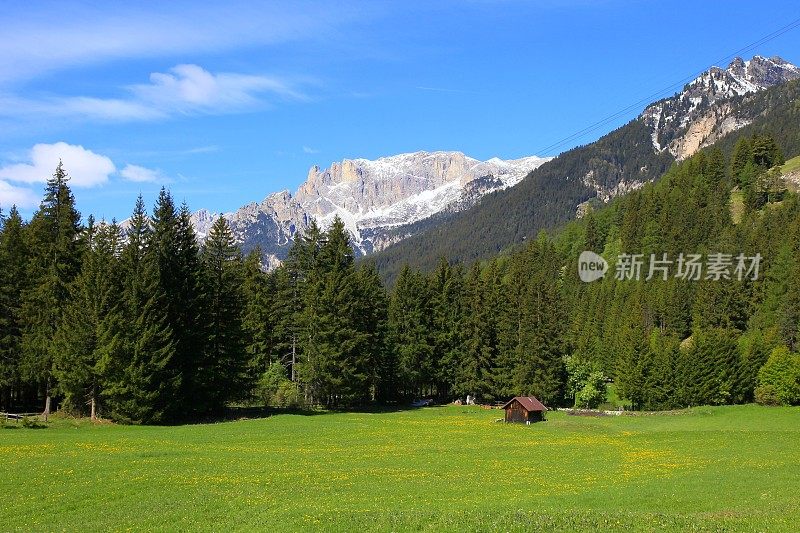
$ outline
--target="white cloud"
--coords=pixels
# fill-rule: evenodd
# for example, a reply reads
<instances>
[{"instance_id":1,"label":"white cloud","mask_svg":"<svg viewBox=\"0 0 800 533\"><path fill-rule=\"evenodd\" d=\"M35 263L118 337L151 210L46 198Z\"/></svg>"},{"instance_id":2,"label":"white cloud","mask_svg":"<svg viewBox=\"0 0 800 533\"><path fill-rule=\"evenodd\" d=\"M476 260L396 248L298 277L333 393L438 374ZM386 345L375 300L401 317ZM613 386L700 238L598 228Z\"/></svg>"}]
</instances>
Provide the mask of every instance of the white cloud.
<instances>
[{"instance_id":1,"label":"white cloud","mask_svg":"<svg viewBox=\"0 0 800 533\"><path fill-rule=\"evenodd\" d=\"M30 151L27 163L11 164L0 168L0 179L16 182L29 183L43 183L53 174L60 160L71 178L70 185L77 187L92 187L106 183L110 175L116 172L116 167L110 158L93 152L79 145L71 145L64 142L58 142L54 144L36 144Z\"/></svg>"},{"instance_id":2,"label":"white cloud","mask_svg":"<svg viewBox=\"0 0 800 533\"><path fill-rule=\"evenodd\" d=\"M28 188L14 186L0 179L0 206L3 210L6 216L10 207L14 205L22 209L33 208L37 206L39 202L39 198L35 192Z\"/></svg>"},{"instance_id":3,"label":"white cloud","mask_svg":"<svg viewBox=\"0 0 800 533\"><path fill-rule=\"evenodd\" d=\"M153 73L150 77L151 84L137 85L132 88L138 102L149 104L152 108L167 111L190 112L194 111L207 112L216 112L234 110L251 107L260 104L259 95L269 93L295 98L301 97L285 83L280 80L264 76L245 75L232 73L213 74L197 65L189 64L182 64L174 67L167 73Z\"/></svg>"},{"instance_id":4,"label":"white cloud","mask_svg":"<svg viewBox=\"0 0 800 533\"><path fill-rule=\"evenodd\" d=\"M178 114L213 114L234 113L266 105L267 95L279 98L304 99L304 95L295 90L290 83L273 77L232 73L212 73L197 65L182 64L174 67L166 73L155 72L150 75L150 83L134 85L126 88L128 97L103 98L80 96L48 96L37 99L10 95L0 96L0 116L27 118L34 116L64 116L97 120L136 121L161 119Z\"/></svg>"},{"instance_id":5,"label":"white cloud","mask_svg":"<svg viewBox=\"0 0 800 533\"><path fill-rule=\"evenodd\" d=\"M303 146L302 148L304 153L307 154L315 154L319 153L319 150L307 146Z\"/></svg>"},{"instance_id":6,"label":"white cloud","mask_svg":"<svg viewBox=\"0 0 800 533\"><path fill-rule=\"evenodd\" d=\"M129 181L141 183L166 183L170 181L160 170L146 168L137 165L127 164L120 172L120 176Z\"/></svg>"},{"instance_id":7,"label":"white cloud","mask_svg":"<svg viewBox=\"0 0 800 533\"><path fill-rule=\"evenodd\" d=\"M13 96L0 96L0 116L6 116L24 119L30 119L34 117L75 117L92 119L122 121L131 120L148 120L162 118L168 116L161 111L137 102L118 99L105 99L89 97L46 97L39 99L25 98Z\"/></svg>"},{"instance_id":8,"label":"white cloud","mask_svg":"<svg viewBox=\"0 0 800 533\"><path fill-rule=\"evenodd\" d=\"M44 183L54 172L59 162L63 162L64 167L70 177L70 186L87 188L106 184L113 175L127 181L139 183L169 183L173 181L159 169L153 169L133 164L126 164L118 173L115 163L108 157L97 153L78 145L73 145L63 142L58 142L53 144L37 144L29 150L25 162L13 163L0 167L0 205L9 205L14 202L21 206L38 205L38 196L28 189L10 183L25 184Z\"/></svg>"}]
</instances>

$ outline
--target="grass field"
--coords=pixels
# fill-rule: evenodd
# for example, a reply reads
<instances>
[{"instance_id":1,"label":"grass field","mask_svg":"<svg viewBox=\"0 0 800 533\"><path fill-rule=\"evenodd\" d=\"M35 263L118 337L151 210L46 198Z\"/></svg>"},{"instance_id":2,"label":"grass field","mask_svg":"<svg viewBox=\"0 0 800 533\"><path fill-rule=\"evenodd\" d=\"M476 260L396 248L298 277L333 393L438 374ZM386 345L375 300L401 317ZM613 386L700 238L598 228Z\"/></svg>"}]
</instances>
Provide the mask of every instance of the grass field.
<instances>
[{"instance_id":1,"label":"grass field","mask_svg":"<svg viewBox=\"0 0 800 533\"><path fill-rule=\"evenodd\" d=\"M551 413L548 421L530 426L495 423L502 412L469 407L445 407L395 412L273 416L265 419L179 427L130 427L61 420L44 429L0 429L0 530L304 530L589 530L792 530L800 520L800 408L738 407L698 408L680 414L592 418Z\"/></svg>"},{"instance_id":2,"label":"grass field","mask_svg":"<svg viewBox=\"0 0 800 533\"><path fill-rule=\"evenodd\" d=\"M800 156L788 160L782 167L781 170L784 175L789 174L793 174L793 179L787 180L787 186L789 191L797 193L800 192L800 185L797 181L797 175L800 171Z\"/></svg>"},{"instance_id":3,"label":"grass field","mask_svg":"<svg viewBox=\"0 0 800 533\"><path fill-rule=\"evenodd\" d=\"M800 170L800 156L791 159L786 162L781 168L782 173L785 174L796 171Z\"/></svg>"}]
</instances>

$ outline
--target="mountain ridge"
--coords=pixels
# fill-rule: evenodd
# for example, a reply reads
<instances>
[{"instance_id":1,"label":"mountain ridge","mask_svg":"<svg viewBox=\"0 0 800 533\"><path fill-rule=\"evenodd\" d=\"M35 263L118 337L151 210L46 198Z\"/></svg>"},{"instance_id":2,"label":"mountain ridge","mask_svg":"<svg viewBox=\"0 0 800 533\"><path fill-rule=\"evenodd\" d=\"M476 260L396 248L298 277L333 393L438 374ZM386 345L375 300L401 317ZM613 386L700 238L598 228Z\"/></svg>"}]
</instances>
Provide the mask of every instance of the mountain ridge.
<instances>
[{"instance_id":1,"label":"mountain ridge","mask_svg":"<svg viewBox=\"0 0 800 533\"><path fill-rule=\"evenodd\" d=\"M652 140L655 150L659 152L668 151L679 161L688 157L701 148L711 144L728 133L747 125L730 116L731 107L721 106L715 108L715 104L720 101L767 89L773 86L800 78L800 68L776 56L769 58L756 55L751 59L746 61L740 57L735 57L725 69L715 65L684 86L683 90L671 97L662 99L647 106L640 116L652 130ZM716 131L712 131L714 125L718 125Z\"/></svg>"},{"instance_id":2,"label":"mountain ridge","mask_svg":"<svg viewBox=\"0 0 800 533\"><path fill-rule=\"evenodd\" d=\"M719 67L706 71L673 96L648 105L642 113L628 123L590 143L570 149L533 171L516 186L488 194L472 207L447 218L447 223L433 226L377 253L373 258L386 281L395 279L403 265L408 264L414 268L432 269L443 256L454 262L467 263L488 257L536 235L539 231L556 228L586 211L593 202L605 202L659 178L680 158L664 147L677 138L686 147L679 156L687 157L706 146L721 142L728 149L732 149L727 140L731 132L750 127L752 133L769 132L777 139L787 153L792 153L799 140L787 134L793 127L784 123L800 114L795 102L800 99L800 69L780 58L761 58L757 56L749 63L756 82L742 87L749 89L725 94L732 88L719 83L703 85L705 80L728 78ZM655 105L672 114L671 120L657 124L653 121ZM691 92L699 87L707 91L706 98L693 102ZM727 68L734 69L749 64L737 57ZM653 138L663 140L658 150Z\"/></svg>"},{"instance_id":3,"label":"mountain ridge","mask_svg":"<svg viewBox=\"0 0 800 533\"><path fill-rule=\"evenodd\" d=\"M262 262L267 269L276 266L285 256L295 234L306 229L313 219L324 228L337 216L342 219L351 236L358 254L367 255L403 238L404 233L395 231L447 210L461 210L469 207L487 193L516 185L525 175L550 159L531 156L510 160L503 160L496 157L483 161L468 156L459 151L417 151L374 159L345 159L324 169L312 165L306 179L293 195L288 189L270 194L260 202L252 202L233 212L220 214L201 209L192 214L192 222L201 241L205 239L211 226L221 216L227 220L237 241L245 253L257 247L262 250Z\"/></svg>"}]
</instances>

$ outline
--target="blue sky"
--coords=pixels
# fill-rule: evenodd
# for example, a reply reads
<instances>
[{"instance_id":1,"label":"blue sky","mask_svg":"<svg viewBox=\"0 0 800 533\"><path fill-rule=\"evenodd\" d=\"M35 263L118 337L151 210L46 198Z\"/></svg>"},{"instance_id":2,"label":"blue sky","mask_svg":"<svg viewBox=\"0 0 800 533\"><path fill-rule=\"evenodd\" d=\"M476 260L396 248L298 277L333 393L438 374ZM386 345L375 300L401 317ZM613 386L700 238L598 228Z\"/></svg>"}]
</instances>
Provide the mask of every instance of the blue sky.
<instances>
[{"instance_id":1,"label":"blue sky","mask_svg":"<svg viewBox=\"0 0 800 533\"><path fill-rule=\"evenodd\" d=\"M167 185L179 201L187 201L191 208L226 212L280 189L296 190L313 164L323 167L343 158L371 158L418 150L459 150L480 159L546 155L593 140L637 115L643 105L587 136L548 152L541 150L567 136L701 70L800 16L800 9L785 1L674 1L582 0L395 2L84 2L0 2L0 205L5 213L15 201L28 216L41 198L42 183L60 156L71 175L80 211L107 218L126 219L140 191L151 206L161 185ZM745 54L779 55L794 63L800 62L800 29L795 29Z\"/></svg>"}]
</instances>

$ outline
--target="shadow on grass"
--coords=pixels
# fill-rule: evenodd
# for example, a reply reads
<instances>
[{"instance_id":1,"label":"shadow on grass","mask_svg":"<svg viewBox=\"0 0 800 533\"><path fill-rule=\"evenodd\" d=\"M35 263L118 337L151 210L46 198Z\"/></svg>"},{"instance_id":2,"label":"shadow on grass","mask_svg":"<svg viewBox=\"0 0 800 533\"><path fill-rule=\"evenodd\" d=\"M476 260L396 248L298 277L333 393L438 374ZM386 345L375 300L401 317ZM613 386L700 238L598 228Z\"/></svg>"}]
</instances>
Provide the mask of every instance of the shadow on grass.
<instances>
[{"instance_id":1,"label":"shadow on grass","mask_svg":"<svg viewBox=\"0 0 800 533\"><path fill-rule=\"evenodd\" d=\"M423 408L405 404L378 404L345 408L326 408L290 407L285 408L250 406L237 406L227 407L223 413L187 423L210 423L252 419L266 418L276 415L287 414L305 416L323 416L332 414L351 413L371 413L376 414L414 411Z\"/></svg>"},{"instance_id":2,"label":"shadow on grass","mask_svg":"<svg viewBox=\"0 0 800 533\"><path fill-rule=\"evenodd\" d=\"M413 411L423 408L408 404L398 403L396 404L377 404L344 408L324 408L292 407L282 408L262 406L228 406L221 411L204 416L192 417L164 423L146 424L151 427L173 427L220 423L245 420L263 419L278 415L321 416L335 414L358 413L371 413L375 414ZM443 407L446 404L435 404L426 408ZM36 425L36 429L49 427ZM109 424L113 421L104 421ZM7 425L6 428L14 428Z\"/></svg>"},{"instance_id":3,"label":"shadow on grass","mask_svg":"<svg viewBox=\"0 0 800 533\"><path fill-rule=\"evenodd\" d=\"M29 422L27 423L23 423L11 424L7 423L1 426L0 425L0 429L8 430L27 429L47 429L49 425L36 422Z\"/></svg>"}]
</instances>

